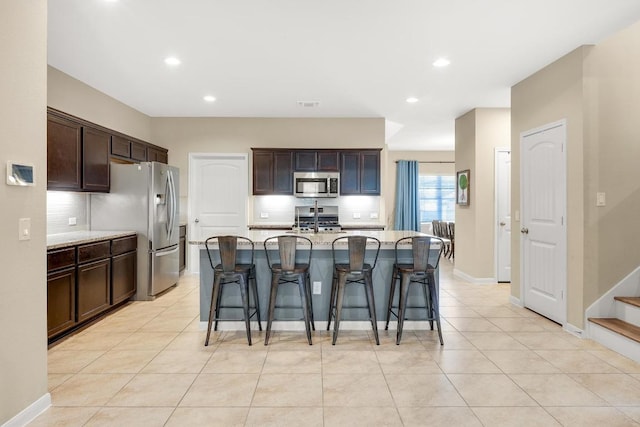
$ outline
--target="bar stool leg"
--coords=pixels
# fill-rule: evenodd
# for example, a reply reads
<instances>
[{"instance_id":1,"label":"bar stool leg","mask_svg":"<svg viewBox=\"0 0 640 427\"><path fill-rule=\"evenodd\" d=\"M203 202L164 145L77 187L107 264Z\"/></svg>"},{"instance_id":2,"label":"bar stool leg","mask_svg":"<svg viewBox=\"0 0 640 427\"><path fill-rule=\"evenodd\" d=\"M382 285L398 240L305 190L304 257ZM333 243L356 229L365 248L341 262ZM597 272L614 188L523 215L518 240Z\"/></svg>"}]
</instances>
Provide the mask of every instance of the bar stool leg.
<instances>
[{"instance_id":1,"label":"bar stool leg","mask_svg":"<svg viewBox=\"0 0 640 427\"><path fill-rule=\"evenodd\" d=\"M309 309L307 297L307 290L308 290L306 278L304 274L299 274L297 279L301 301L301 306L303 313L305 328L309 345L312 345L311 328L310 322Z\"/></svg>"},{"instance_id":2,"label":"bar stool leg","mask_svg":"<svg viewBox=\"0 0 640 427\"><path fill-rule=\"evenodd\" d=\"M214 274L214 279L212 289L212 295L209 314L208 323L207 334L205 342L205 346L208 346L213 321L214 317L218 315L216 311L218 303L217 303L220 285L220 276Z\"/></svg>"},{"instance_id":3,"label":"bar stool leg","mask_svg":"<svg viewBox=\"0 0 640 427\"><path fill-rule=\"evenodd\" d=\"M410 273L403 273L401 277L400 289L399 296L398 319L397 336L396 340L396 344L399 345L401 340L403 329L403 325L405 316L405 312L407 303L409 286L410 282Z\"/></svg>"},{"instance_id":4,"label":"bar stool leg","mask_svg":"<svg viewBox=\"0 0 640 427\"><path fill-rule=\"evenodd\" d=\"M388 330L391 314L392 316L393 300L395 295L395 288L397 279L397 266L394 264L392 272L390 287L389 286L390 291L388 304L387 317L386 321L385 330Z\"/></svg>"},{"instance_id":5,"label":"bar stool leg","mask_svg":"<svg viewBox=\"0 0 640 427\"><path fill-rule=\"evenodd\" d=\"M239 280L240 290L242 299L244 315L248 343L251 347L252 344L251 337L250 321L249 306L249 300L248 277L244 275L240 275Z\"/></svg>"},{"instance_id":6,"label":"bar stool leg","mask_svg":"<svg viewBox=\"0 0 640 427\"><path fill-rule=\"evenodd\" d=\"M313 299L312 295L311 288L310 274L307 272L305 276L305 288L307 296L308 308L310 316L310 319L312 330L315 331L315 325L313 309Z\"/></svg>"},{"instance_id":7,"label":"bar stool leg","mask_svg":"<svg viewBox=\"0 0 640 427\"><path fill-rule=\"evenodd\" d=\"M346 274L341 272L337 280L336 300L335 305L334 330L333 334L332 345L336 344L339 328L339 324L341 316L341 312L343 301L344 292L344 288L346 283Z\"/></svg>"},{"instance_id":8,"label":"bar stool leg","mask_svg":"<svg viewBox=\"0 0 640 427\"><path fill-rule=\"evenodd\" d=\"M429 280L427 276L426 280L422 280L423 293L424 291L425 306L430 325L430 329L433 330L434 328L433 322L434 314L431 298L431 291L427 288L429 287L428 282Z\"/></svg>"},{"instance_id":9,"label":"bar stool leg","mask_svg":"<svg viewBox=\"0 0 640 427\"><path fill-rule=\"evenodd\" d=\"M326 330L329 332L332 318L332 316L335 320L335 316L336 302L335 303L336 296L336 291L338 284L338 278L335 271L333 275L330 296L329 311L328 315L327 328Z\"/></svg>"},{"instance_id":10,"label":"bar stool leg","mask_svg":"<svg viewBox=\"0 0 640 427\"><path fill-rule=\"evenodd\" d=\"M255 311L258 323L259 331L262 331L260 310L259 303L259 298L257 288L257 284L255 268L252 271L251 277L250 277L249 281L251 284L255 302Z\"/></svg>"},{"instance_id":11,"label":"bar stool leg","mask_svg":"<svg viewBox=\"0 0 640 427\"><path fill-rule=\"evenodd\" d=\"M375 300L374 296L372 274L371 270L368 270L365 274L364 283L365 281L365 291L367 295L367 299L369 307L371 321L375 339L377 345L380 345L377 323L377 319L375 307Z\"/></svg>"},{"instance_id":12,"label":"bar stool leg","mask_svg":"<svg viewBox=\"0 0 640 427\"><path fill-rule=\"evenodd\" d=\"M429 273L429 278L430 290L432 290L431 294L432 306L435 312L435 317L439 338L441 345L443 345L443 338L442 334L440 317L439 308L439 297L433 273Z\"/></svg>"},{"instance_id":13,"label":"bar stool leg","mask_svg":"<svg viewBox=\"0 0 640 427\"><path fill-rule=\"evenodd\" d=\"M264 344L268 345L274 314L276 302L278 282L279 282L279 275L276 273L272 273L272 277L270 293L268 312L265 340Z\"/></svg>"}]
</instances>

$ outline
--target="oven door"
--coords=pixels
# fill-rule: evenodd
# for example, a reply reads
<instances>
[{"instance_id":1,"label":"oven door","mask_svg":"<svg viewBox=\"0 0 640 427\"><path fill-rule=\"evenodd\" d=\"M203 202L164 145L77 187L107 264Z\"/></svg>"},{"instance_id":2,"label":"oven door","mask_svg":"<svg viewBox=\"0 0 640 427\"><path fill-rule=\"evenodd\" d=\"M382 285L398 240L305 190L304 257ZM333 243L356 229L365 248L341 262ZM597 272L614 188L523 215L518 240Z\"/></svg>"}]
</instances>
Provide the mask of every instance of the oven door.
<instances>
[{"instance_id":1,"label":"oven door","mask_svg":"<svg viewBox=\"0 0 640 427\"><path fill-rule=\"evenodd\" d=\"M295 179L295 195L298 197L329 197L328 178L314 178L306 177L308 178L299 177Z\"/></svg>"}]
</instances>

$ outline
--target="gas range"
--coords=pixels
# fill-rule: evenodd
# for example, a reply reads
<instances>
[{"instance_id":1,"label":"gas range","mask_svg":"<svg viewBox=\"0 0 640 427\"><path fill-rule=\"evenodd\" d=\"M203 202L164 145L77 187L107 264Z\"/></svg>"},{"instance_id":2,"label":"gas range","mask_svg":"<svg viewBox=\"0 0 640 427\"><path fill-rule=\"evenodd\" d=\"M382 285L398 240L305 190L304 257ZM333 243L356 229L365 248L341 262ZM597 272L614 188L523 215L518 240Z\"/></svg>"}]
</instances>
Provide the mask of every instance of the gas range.
<instances>
[{"instance_id":1,"label":"gas range","mask_svg":"<svg viewBox=\"0 0 640 427\"><path fill-rule=\"evenodd\" d=\"M337 232L342 230L338 220L338 206L317 206L317 232ZM315 230L316 211L314 206L296 206L294 228L297 228L301 232L314 232Z\"/></svg>"}]
</instances>

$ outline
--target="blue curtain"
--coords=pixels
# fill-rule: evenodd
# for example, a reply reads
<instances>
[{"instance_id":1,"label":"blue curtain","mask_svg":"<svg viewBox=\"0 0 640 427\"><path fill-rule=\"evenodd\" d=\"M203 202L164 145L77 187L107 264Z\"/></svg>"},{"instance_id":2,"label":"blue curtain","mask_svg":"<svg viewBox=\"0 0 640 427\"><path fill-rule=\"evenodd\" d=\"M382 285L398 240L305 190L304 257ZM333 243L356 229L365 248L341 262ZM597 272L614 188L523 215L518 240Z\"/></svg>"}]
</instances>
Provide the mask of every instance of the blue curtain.
<instances>
[{"instance_id":1,"label":"blue curtain","mask_svg":"<svg viewBox=\"0 0 640 427\"><path fill-rule=\"evenodd\" d=\"M418 186L419 174L417 161L410 161L402 160L397 162L397 172L395 200L395 217L394 226L395 230L407 230L420 231L419 187Z\"/></svg>"}]
</instances>

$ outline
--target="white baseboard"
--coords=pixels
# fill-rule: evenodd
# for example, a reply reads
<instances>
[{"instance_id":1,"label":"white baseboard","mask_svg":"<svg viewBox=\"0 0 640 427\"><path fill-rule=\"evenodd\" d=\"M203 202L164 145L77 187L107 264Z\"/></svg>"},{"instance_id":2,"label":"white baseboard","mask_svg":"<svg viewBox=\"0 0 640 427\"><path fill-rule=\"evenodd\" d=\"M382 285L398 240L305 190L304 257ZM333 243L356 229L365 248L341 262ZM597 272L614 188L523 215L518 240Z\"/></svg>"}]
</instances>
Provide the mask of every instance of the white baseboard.
<instances>
[{"instance_id":1,"label":"white baseboard","mask_svg":"<svg viewBox=\"0 0 640 427\"><path fill-rule=\"evenodd\" d=\"M46 393L26 408L2 425L1 427L21 427L25 426L46 410L51 406L51 397L50 393Z\"/></svg>"},{"instance_id":2,"label":"white baseboard","mask_svg":"<svg viewBox=\"0 0 640 427\"><path fill-rule=\"evenodd\" d=\"M509 296L509 301L511 304L522 308L524 306L521 300L512 295Z\"/></svg>"},{"instance_id":3,"label":"white baseboard","mask_svg":"<svg viewBox=\"0 0 640 427\"><path fill-rule=\"evenodd\" d=\"M483 285L488 284L497 284L496 278L477 278L467 274L459 270L454 268L453 271L454 276L462 279L473 284Z\"/></svg>"},{"instance_id":4,"label":"white baseboard","mask_svg":"<svg viewBox=\"0 0 640 427\"><path fill-rule=\"evenodd\" d=\"M584 334L585 335L583 330L569 323L565 323L563 326L563 330L579 338L585 338Z\"/></svg>"}]
</instances>

